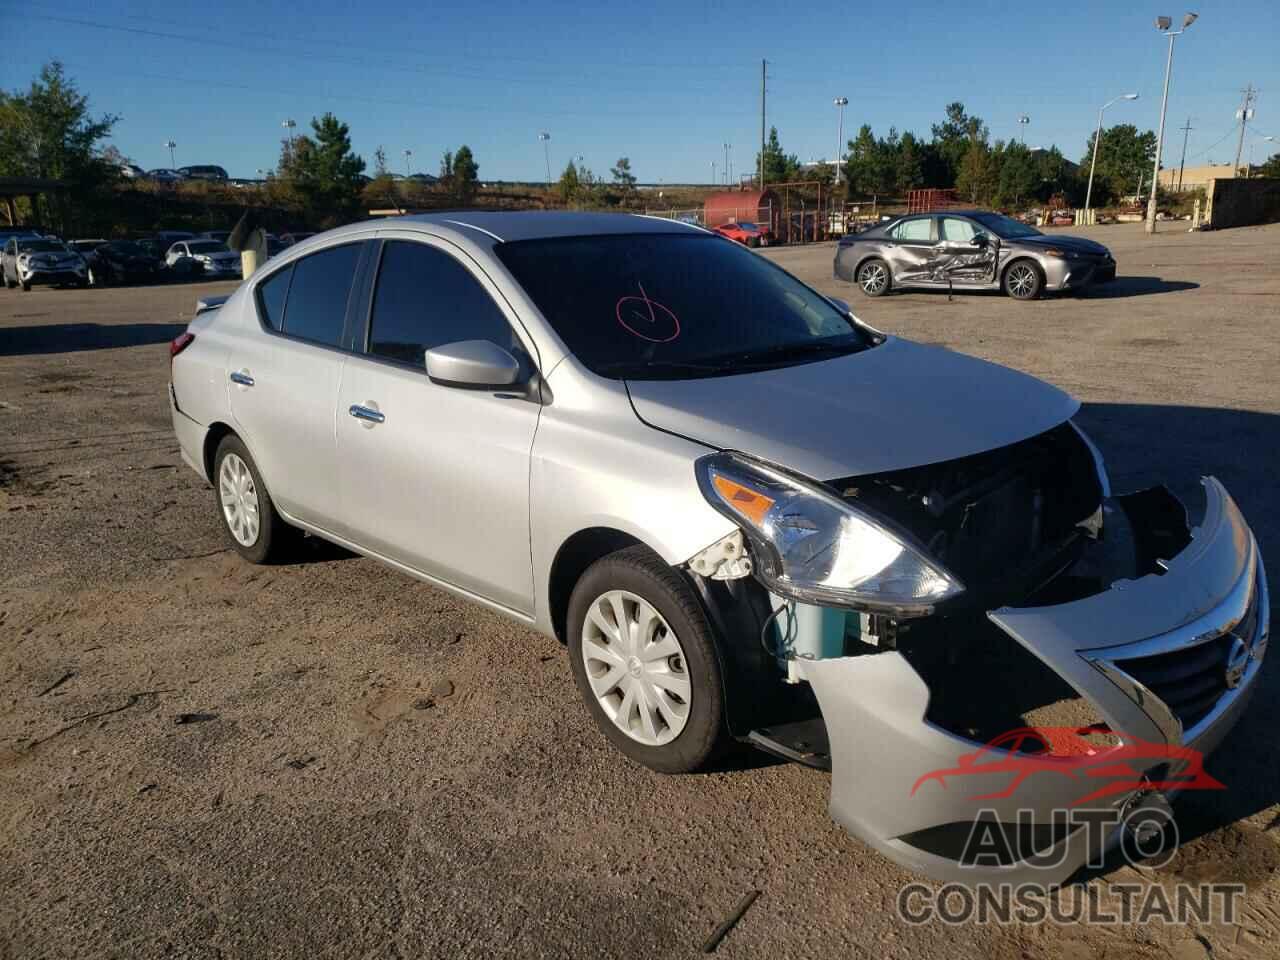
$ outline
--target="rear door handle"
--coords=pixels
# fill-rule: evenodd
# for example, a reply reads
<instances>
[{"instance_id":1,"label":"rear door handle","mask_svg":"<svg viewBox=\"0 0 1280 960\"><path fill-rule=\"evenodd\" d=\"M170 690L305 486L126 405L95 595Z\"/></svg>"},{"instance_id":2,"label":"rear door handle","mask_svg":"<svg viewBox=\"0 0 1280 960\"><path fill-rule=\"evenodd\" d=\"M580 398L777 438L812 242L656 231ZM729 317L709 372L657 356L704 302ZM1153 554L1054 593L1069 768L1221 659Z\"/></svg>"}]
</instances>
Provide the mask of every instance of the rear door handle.
<instances>
[{"instance_id":1,"label":"rear door handle","mask_svg":"<svg viewBox=\"0 0 1280 960\"><path fill-rule=\"evenodd\" d=\"M369 426L376 424L382 424L385 420L385 416L379 411L369 406L357 404L354 404L349 407L349 415L359 420L363 421L362 425Z\"/></svg>"},{"instance_id":2,"label":"rear door handle","mask_svg":"<svg viewBox=\"0 0 1280 960\"><path fill-rule=\"evenodd\" d=\"M253 386L255 382L253 377L249 375L248 370L232 371L229 378L232 382L242 386L249 387Z\"/></svg>"}]
</instances>

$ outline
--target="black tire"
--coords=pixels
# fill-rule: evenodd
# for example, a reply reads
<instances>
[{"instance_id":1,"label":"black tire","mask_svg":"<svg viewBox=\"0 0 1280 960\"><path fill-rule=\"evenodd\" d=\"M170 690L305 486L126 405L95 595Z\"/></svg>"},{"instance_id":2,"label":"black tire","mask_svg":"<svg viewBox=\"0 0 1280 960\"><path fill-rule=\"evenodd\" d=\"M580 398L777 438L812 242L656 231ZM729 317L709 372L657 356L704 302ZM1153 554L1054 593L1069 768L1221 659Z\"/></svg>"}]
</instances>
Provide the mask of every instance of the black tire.
<instances>
[{"instance_id":1,"label":"black tire","mask_svg":"<svg viewBox=\"0 0 1280 960\"><path fill-rule=\"evenodd\" d=\"M882 259L873 257L862 262L858 267L855 277L855 281L864 295L871 297L878 297L887 294L892 288L892 275L888 263Z\"/></svg>"},{"instance_id":2,"label":"black tire","mask_svg":"<svg viewBox=\"0 0 1280 960\"><path fill-rule=\"evenodd\" d=\"M229 545L244 558L255 565L277 563L288 558L291 548L296 545L297 531L284 522L277 512L255 463L242 441L236 435L228 435L221 440L214 458L213 483L215 507L219 523ZM232 453L248 468L258 500L259 521L257 538L249 545L244 544L233 534L222 505L220 480L224 461Z\"/></svg>"},{"instance_id":3,"label":"black tire","mask_svg":"<svg viewBox=\"0 0 1280 960\"><path fill-rule=\"evenodd\" d=\"M1008 265L1005 270L1002 285L1007 296L1021 300L1033 300L1039 297L1044 285L1044 278L1039 267L1034 261L1027 259L1019 259Z\"/></svg>"},{"instance_id":4,"label":"black tire","mask_svg":"<svg viewBox=\"0 0 1280 960\"><path fill-rule=\"evenodd\" d=\"M638 545L607 555L591 565L576 584L570 600L567 621L569 654L575 682L591 716L612 744L627 757L655 771L672 774L697 771L711 764L731 742L725 721L723 684L720 663L712 630L695 592L682 576L648 548ZM682 665L690 683L689 713L683 729L668 743L649 746L629 737L605 712L591 687L582 651L584 624L591 606L597 599L612 590L626 591L644 599L660 614L675 635L684 654Z\"/></svg>"}]
</instances>

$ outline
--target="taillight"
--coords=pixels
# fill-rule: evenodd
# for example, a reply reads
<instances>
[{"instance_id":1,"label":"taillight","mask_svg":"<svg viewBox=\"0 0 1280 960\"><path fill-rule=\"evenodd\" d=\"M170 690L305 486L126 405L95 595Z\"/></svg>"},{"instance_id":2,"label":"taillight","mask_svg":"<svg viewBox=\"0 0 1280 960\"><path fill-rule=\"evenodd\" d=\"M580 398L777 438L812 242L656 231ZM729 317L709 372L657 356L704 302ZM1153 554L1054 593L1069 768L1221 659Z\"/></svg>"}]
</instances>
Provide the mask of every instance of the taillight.
<instances>
[{"instance_id":1,"label":"taillight","mask_svg":"<svg viewBox=\"0 0 1280 960\"><path fill-rule=\"evenodd\" d=\"M170 342L169 348L171 360L179 354L194 341L195 335L189 332L184 332Z\"/></svg>"}]
</instances>

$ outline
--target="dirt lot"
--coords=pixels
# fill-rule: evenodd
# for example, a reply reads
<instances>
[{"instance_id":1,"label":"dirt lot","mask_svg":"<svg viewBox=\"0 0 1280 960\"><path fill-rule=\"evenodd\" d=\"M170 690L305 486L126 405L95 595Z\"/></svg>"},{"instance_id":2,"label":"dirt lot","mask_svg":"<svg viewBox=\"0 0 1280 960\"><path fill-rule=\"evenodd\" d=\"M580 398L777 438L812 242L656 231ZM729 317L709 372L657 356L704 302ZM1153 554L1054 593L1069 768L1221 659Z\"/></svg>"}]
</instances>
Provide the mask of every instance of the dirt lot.
<instances>
[{"instance_id":1,"label":"dirt lot","mask_svg":"<svg viewBox=\"0 0 1280 960\"><path fill-rule=\"evenodd\" d=\"M667 778L627 764L590 727L558 644L372 563L320 547L291 567L249 568L223 547L210 491L179 461L165 406L166 342L180 331L198 292L222 286L0 293L0 932L0 956L689 956L748 889L763 894L719 949L727 957L1185 957L1275 955L1280 919L1280 758L1275 664L1240 729L1209 765L1229 790L1188 797L1180 812L1185 848L1153 881L1214 878L1247 882L1249 909L1239 928L905 927L894 918L895 891L911 877L834 827L825 811L827 776L801 767L746 759L713 774ZM1268 557L1280 557L1280 512L1274 490L1280 461L1280 226L1191 235L1170 229L1153 239L1131 226L1089 230L1116 251L1122 279L1094 296L1021 303L991 295L911 294L870 301L831 279L831 246L778 250L769 254L879 327L1023 368L1076 392L1120 490L1165 477L1199 508L1198 475L1215 473L1238 499ZM1135 877L1127 867L1090 883Z\"/></svg>"}]
</instances>

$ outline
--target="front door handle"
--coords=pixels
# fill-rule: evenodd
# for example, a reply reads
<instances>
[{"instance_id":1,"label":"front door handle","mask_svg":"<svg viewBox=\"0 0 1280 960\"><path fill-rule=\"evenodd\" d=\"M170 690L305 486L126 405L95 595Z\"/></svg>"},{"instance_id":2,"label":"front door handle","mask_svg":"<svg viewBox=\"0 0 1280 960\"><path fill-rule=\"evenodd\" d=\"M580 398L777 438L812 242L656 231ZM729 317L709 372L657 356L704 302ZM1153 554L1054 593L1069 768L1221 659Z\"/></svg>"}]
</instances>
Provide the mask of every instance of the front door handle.
<instances>
[{"instance_id":1,"label":"front door handle","mask_svg":"<svg viewBox=\"0 0 1280 960\"><path fill-rule=\"evenodd\" d=\"M234 383L246 387L251 387L255 383L254 379L247 370L240 370L231 372L229 379Z\"/></svg>"},{"instance_id":2,"label":"front door handle","mask_svg":"<svg viewBox=\"0 0 1280 960\"><path fill-rule=\"evenodd\" d=\"M369 427L376 424L382 424L385 420L385 416L375 408L368 405L354 404L349 407L349 415L357 419L362 421L362 426Z\"/></svg>"}]
</instances>

